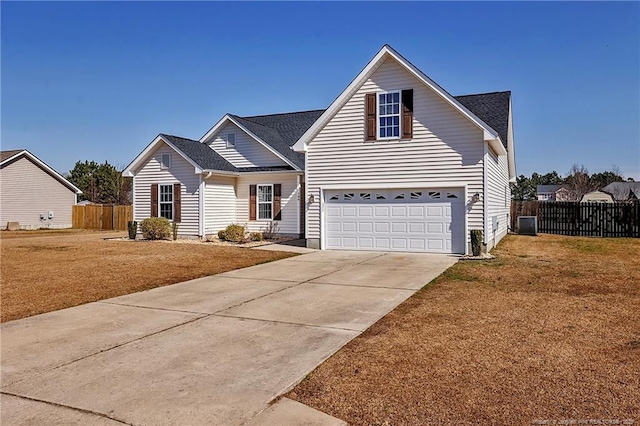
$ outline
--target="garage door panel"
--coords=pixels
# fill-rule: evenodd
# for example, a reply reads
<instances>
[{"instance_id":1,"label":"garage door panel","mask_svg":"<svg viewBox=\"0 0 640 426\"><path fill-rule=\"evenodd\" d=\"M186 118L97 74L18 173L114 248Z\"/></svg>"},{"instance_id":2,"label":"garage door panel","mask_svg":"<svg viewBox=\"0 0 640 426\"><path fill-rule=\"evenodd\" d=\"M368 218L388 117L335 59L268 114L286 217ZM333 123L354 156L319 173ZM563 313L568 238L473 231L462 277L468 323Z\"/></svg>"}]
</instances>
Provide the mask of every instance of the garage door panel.
<instances>
[{"instance_id":1,"label":"garage door panel","mask_svg":"<svg viewBox=\"0 0 640 426\"><path fill-rule=\"evenodd\" d=\"M436 189L414 190L330 191L326 193L326 245L331 249L411 251L424 252L447 252L464 253L466 245L464 226L464 212L463 191L456 189Z\"/></svg>"},{"instance_id":2,"label":"garage door panel","mask_svg":"<svg viewBox=\"0 0 640 426\"><path fill-rule=\"evenodd\" d=\"M409 233L414 234L424 234L425 232L425 223L414 222L410 222L409 225Z\"/></svg>"}]
</instances>

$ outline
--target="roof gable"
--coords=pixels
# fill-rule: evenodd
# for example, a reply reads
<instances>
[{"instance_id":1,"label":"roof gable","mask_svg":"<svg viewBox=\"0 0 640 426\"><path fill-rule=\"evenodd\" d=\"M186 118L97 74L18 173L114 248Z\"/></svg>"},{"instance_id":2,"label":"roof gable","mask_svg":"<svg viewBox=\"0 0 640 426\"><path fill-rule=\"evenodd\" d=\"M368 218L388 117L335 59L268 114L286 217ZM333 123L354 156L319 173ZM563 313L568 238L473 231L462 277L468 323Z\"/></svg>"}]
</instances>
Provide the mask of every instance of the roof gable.
<instances>
[{"instance_id":1,"label":"roof gable","mask_svg":"<svg viewBox=\"0 0 640 426\"><path fill-rule=\"evenodd\" d=\"M143 162L156 148L159 143L164 142L187 161L194 166L194 173L213 172L221 172L235 174L254 172L279 171L290 171L294 169L289 166L257 167L236 167L206 144L202 142L177 136L165 134L159 134L147 147L143 152L136 157L123 171L123 175L128 176L133 176L135 170L141 166Z\"/></svg>"},{"instance_id":2,"label":"roof gable","mask_svg":"<svg viewBox=\"0 0 640 426\"><path fill-rule=\"evenodd\" d=\"M227 114L220 120L201 138L200 142L208 141L222 129L226 122L230 121L246 133L279 157L286 163L298 169L304 169L305 154L293 151L292 147L300 137L322 114L325 110L312 110L307 111L243 117L231 114Z\"/></svg>"},{"instance_id":3,"label":"roof gable","mask_svg":"<svg viewBox=\"0 0 640 426\"><path fill-rule=\"evenodd\" d=\"M397 62L407 71L432 90L478 127L484 131L484 140L490 142L498 154L506 154L505 145L493 142L501 138L499 133L478 117L446 91L388 45L384 45L374 57L338 97L332 103L329 107L318 119L300 138L292 148L300 153L306 151L307 145L361 87L386 59L391 58Z\"/></svg>"},{"instance_id":4,"label":"roof gable","mask_svg":"<svg viewBox=\"0 0 640 426\"><path fill-rule=\"evenodd\" d=\"M82 191L65 178L59 173L45 163L27 150L23 149L24 150L16 150L0 151L0 166L5 166L20 158L25 157L27 158L55 179L57 180L67 187L76 194L82 194Z\"/></svg>"}]
</instances>

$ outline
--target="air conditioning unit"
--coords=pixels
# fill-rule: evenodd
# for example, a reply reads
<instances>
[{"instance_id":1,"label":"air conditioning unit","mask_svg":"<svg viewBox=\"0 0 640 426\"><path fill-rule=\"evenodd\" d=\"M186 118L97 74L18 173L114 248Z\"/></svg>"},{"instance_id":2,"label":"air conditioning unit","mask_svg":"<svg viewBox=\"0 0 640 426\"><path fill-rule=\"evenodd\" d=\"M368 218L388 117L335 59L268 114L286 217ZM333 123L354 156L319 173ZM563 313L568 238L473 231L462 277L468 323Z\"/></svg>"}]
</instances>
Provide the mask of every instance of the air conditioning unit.
<instances>
[{"instance_id":1,"label":"air conditioning unit","mask_svg":"<svg viewBox=\"0 0 640 426\"><path fill-rule=\"evenodd\" d=\"M524 235L537 235L538 230L537 223L537 216L518 216L518 233Z\"/></svg>"}]
</instances>

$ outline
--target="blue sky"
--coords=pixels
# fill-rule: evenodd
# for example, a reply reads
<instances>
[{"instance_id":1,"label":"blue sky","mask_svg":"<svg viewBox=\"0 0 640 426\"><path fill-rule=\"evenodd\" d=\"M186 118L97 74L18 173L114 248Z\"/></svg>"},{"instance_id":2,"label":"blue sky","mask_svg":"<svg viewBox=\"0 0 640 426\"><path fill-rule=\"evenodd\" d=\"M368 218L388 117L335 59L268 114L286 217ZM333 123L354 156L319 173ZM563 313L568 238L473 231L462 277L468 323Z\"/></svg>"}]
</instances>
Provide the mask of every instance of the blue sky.
<instances>
[{"instance_id":1,"label":"blue sky","mask_svg":"<svg viewBox=\"0 0 640 426\"><path fill-rule=\"evenodd\" d=\"M198 139L226 112L248 115L326 108L383 45L388 43L453 95L512 90L518 175L555 170L565 175L574 163L586 165L592 172L608 170L615 163L625 175L640 179L640 2L537 2L317 3L127 2L1 2L2 149L27 148L60 172L68 172L77 160L107 161L123 168L161 131Z\"/></svg>"}]
</instances>

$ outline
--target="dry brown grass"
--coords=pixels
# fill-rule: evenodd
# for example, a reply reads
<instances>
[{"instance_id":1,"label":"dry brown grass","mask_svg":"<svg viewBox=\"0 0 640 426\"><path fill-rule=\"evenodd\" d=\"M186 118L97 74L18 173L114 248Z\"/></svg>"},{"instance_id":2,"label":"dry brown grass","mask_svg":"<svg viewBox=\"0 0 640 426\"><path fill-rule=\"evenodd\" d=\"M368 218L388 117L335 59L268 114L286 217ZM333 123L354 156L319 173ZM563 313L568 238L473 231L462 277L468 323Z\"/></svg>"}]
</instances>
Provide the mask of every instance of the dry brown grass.
<instances>
[{"instance_id":1,"label":"dry brown grass","mask_svg":"<svg viewBox=\"0 0 640 426\"><path fill-rule=\"evenodd\" d=\"M346 346L312 373L287 396L354 424L380 425L467 424L531 424L537 420L634 419L637 425L640 418L640 239L596 239L542 235L538 237L509 236L494 250L497 260L481 262L460 262Z\"/></svg>"},{"instance_id":2,"label":"dry brown grass","mask_svg":"<svg viewBox=\"0 0 640 426\"><path fill-rule=\"evenodd\" d=\"M0 235L1 313L0 317L2 322L161 286L292 256L287 253L216 246L205 244L187 244L178 242L110 241L103 238L125 236L126 232L56 231L3 231Z\"/></svg>"}]
</instances>

